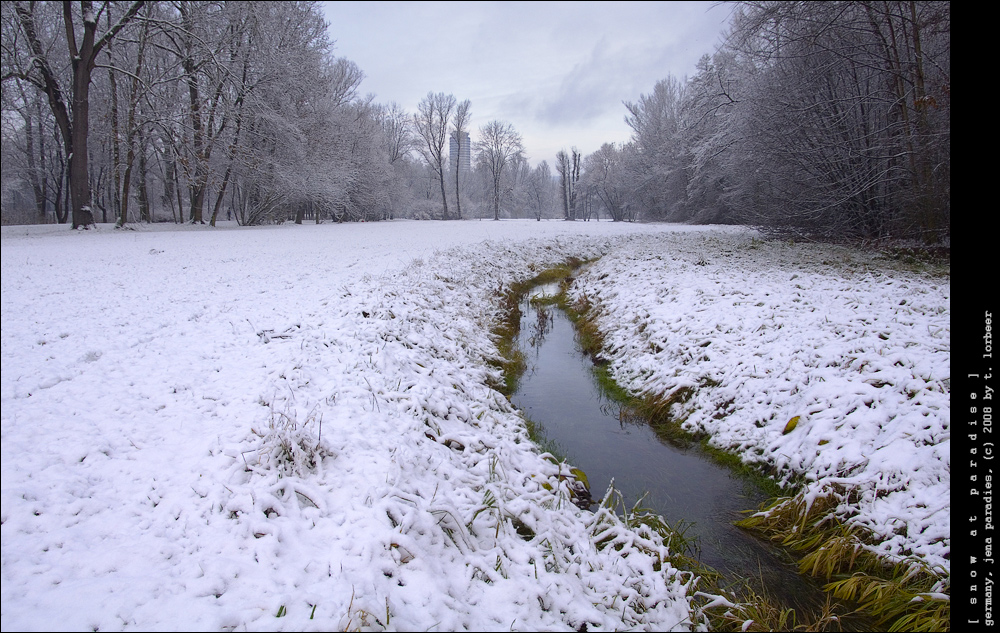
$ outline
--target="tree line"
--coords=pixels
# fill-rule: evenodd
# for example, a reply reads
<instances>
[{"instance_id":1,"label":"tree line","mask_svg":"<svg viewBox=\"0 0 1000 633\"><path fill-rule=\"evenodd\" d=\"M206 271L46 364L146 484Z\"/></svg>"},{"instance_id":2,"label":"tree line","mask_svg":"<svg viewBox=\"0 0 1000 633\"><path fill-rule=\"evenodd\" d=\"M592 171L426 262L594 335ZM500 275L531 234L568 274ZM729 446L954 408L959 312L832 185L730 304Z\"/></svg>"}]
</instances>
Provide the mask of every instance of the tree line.
<instances>
[{"instance_id":1,"label":"tree line","mask_svg":"<svg viewBox=\"0 0 1000 633\"><path fill-rule=\"evenodd\" d=\"M827 239L917 239L933 244L950 239L950 2L865 1L861 2L743 2L736 5L724 44L712 55L703 55L692 78L666 77L635 102L625 102L627 122L633 132L628 144L607 144L583 159L583 175L568 189L594 196L614 218L639 217L679 222L749 224L777 234L805 235ZM560 174L575 172L560 161Z\"/></svg>"},{"instance_id":2,"label":"tree line","mask_svg":"<svg viewBox=\"0 0 1000 633\"><path fill-rule=\"evenodd\" d=\"M463 217L463 201L484 216L547 214L556 189L545 167L531 169L524 156L521 138L509 123L495 121L483 126L472 170L467 174L449 164L449 139L454 132L461 143L468 137L471 103L431 92L413 115L394 103L383 104L358 91L365 74L353 61L334 55L321 12L315 2L6 2L2 3L3 155L3 223L58 222L86 228L98 221L117 223L167 221L214 224L222 216L246 225L302 220L377 220L405 216L436 218ZM508 133L486 141L500 127Z\"/></svg>"},{"instance_id":3,"label":"tree line","mask_svg":"<svg viewBox=\"0 0 1000 633\"><path fill-rule=\"evenodd\" d=\"M375 220L395 218L544 217L749 224L775 233L858 239L917 238L933 243L950 237L950 4L946 2L737 2L723 46L701 59L692 78L665 77L637 100L623 102L632 139L622 144L608 143L586 157L574 147L533 168L527 162L522 138L510 123L496 120L471 130L472 103L430 91L413 114L358 91L365 74L353 61L334 55L321 12L314 2L6 2L2 3L3 153L2 206L4 223L66 222L75 227L101 222L215 222L223 216L247 225L288 221ZM465 151L474 158L466 169L458 158Z\"/></svg>"}]
</instances>

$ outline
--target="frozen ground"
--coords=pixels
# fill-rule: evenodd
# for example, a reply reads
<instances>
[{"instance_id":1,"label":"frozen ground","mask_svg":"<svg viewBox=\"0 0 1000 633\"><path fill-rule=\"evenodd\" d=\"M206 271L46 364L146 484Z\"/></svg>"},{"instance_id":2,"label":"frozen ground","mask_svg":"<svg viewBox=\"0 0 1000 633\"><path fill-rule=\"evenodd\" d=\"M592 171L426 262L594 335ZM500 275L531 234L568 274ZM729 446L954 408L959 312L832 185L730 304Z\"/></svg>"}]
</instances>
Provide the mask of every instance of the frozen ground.
<instances>
[{"instance_id":1,"label":"frozen ground","mask_svg":"<svg viewBox=\"0 0 1000 633\"><path fill-rule=\"evenodd\" d=\"M485 385L496 375L485 363L496 352L487 334L501 286L567 258L612 254L588 272L582 288L608 308L613 360L622 380L637 389L666 388L710 377L719 386L697 392L707 410L689 421L711 427L720 442L818 478L853 478L872 492L856 519L886 532L886 553L911 553L937 564L948 547L948 280L868 269L845 255L826 265L806 247L770 247L737 230L601 223L527 222L394 223L248 228L158 227L136 231L71 232L62 227L4 227L2 241L2 511L2 629L477 630L688 629L687 577L659 564L663 551L653 535L631 532L605 513L582 513L569 503L559 468L534 452L507 401ZM732 401L724 424L711 418L718 403ZM791 434L780 433L794 414L803 419Z\"/></svg>"}]
</instances>

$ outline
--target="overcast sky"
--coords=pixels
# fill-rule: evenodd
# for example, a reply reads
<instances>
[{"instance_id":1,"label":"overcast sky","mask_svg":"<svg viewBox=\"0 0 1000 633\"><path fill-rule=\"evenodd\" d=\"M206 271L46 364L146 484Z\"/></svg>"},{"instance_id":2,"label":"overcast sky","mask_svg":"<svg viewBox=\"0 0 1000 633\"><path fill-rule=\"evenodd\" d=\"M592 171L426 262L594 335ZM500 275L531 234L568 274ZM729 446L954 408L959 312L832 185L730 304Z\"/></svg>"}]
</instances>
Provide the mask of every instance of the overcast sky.
<instances>
[{"instance_id":1,"label":"overcast sky","mask_svg":"<svg viewBox=\"0 0 1000 633\"><path fill-rule=\"evenodd\" d=\"M480 126L495 118L511 123L523 137L526 152L532 165L546 159L552 166L557 150L577 146L585 156L599 148L603 142L626 142L630 135L622 101L634 101L651 92L655 82L671 74L679 78L692 75L699 57L714 51L729 18L730 7L713 2L323 2L336 55L356 62L367 76L361 86L361 94L374 93L379 103L396 102L412 113L428 92L442 92L471 101L473 141Z\"/></svg>"}]
</instances>

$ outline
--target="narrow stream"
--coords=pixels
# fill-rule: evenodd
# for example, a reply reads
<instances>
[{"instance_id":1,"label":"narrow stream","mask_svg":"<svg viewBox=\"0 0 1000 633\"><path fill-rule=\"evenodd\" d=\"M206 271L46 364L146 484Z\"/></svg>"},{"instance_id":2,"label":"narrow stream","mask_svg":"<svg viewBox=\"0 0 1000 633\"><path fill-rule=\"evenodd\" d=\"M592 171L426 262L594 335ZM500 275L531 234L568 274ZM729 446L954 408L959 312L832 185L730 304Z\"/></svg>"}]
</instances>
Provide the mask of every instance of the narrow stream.
<instances>
[{"instance_id":1,"label":"narrow stream","mask_svg":"<svg viewBox=\"0 0 1000 633\"><path fill-rule=\"evenodd\" d=\"M586 472L595 501L599 501L613 478L616 489L622 492L629 508L642 494L648 494L642 504L661 514L671 525L690 524L684 534L697 543L696 559L722 573L727 580L748 579L756 592L764 593L786 606L815 613L826 597L815 583L798 573L782 552L731 524L746 510L757 508L766 497L749 482L732 475L729 470L714 463L697 448L681 449L660 440L647 423L621 422L616 405L604 397L594 375L592 361L578 348L572 323L562 310L554 306L538 308L525 297L518 343L528 366L511 401L540 428L545 438L555 443L570 463ZM536 288L529 296L558 293L554 283Z\"/></svg>"}]
</instances>

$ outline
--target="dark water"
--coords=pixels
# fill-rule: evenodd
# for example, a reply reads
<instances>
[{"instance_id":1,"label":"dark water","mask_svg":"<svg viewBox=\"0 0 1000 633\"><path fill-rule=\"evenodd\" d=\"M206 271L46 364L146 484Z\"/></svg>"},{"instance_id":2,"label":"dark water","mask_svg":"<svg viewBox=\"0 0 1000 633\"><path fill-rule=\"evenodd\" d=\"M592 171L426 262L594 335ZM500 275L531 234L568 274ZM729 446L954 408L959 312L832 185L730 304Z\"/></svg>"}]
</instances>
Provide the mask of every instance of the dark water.
<instances>
[{"instance_id":1,"label":"dark water","mask_svg":"<svg viewBox=\"0 0 1000 633\"><path fill-rule=\"evenodd\" d=\"M604 398L594 376L592 361L578 349L572 324L562 311L555 307L537 309L526 299L523 304L519 343L528 367L512 400L574 466L582 469L588 476L593 496L599 502L612 479L630 507L643 493L648 493L642 505L660 513L670 524L691 523L684 536L696 539L696 559L722 573L729 580L749 578L756 592L764 592L789 606L813 610L825 599L815 583L797 573L783 553L731 524L746 515L740 512L757 508L766 497L750 483L731 474L729 470L711 461L696 448L681 449L660 440L647 424L621 421L618 406ZM556 292L555 287L543 286L534 292Z\"/></svg>"}]
</instances>

